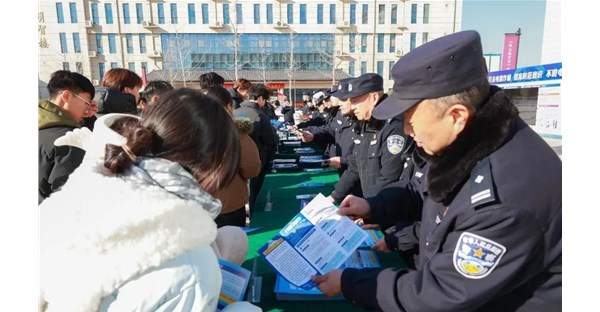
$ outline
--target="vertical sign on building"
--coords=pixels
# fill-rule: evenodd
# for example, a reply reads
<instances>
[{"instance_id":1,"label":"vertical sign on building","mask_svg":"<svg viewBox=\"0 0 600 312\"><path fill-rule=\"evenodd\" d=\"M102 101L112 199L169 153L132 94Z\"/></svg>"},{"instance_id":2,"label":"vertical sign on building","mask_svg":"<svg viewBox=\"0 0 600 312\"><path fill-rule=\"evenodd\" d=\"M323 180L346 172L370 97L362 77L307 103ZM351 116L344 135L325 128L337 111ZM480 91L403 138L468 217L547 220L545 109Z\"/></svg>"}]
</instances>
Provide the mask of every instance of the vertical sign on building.
<instances>
[{"instance_id":1,"label":"vertical sign on building","mask_svg":"<svg viewBox=\"0 0 600 312\"><path fill-rule=\"evenodd\" d=\"M516 33L505 33L504 45L502 61L501 70L505 70L514 69L517 67L517 63L519 48L519 43L521 32L519 27Z\"/></svg>"}]
</instances>

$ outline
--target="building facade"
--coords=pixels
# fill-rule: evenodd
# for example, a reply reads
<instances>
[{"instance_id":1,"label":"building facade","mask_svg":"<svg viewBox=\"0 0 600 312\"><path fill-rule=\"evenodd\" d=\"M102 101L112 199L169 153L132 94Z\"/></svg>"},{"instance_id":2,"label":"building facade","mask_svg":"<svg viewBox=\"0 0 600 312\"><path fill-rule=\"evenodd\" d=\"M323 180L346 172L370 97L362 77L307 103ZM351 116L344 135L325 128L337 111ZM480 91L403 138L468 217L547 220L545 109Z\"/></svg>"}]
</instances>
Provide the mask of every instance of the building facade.
<instances>
[{"instance_id":1,"label":"building facade","mask_svg":"<svg viewBox=\"0 0 600 312\"><path fill-rule=\"evenodd\" d=\"M384 77L386 91L392 87L390 69L400 56L426 42L461 29L462 1L411 1L405 0L372 1L350 0L301 1L213 0L198 1L178 0L80 0L55 1L41 0L39 7L39 74L40 96L45 96L45 84L54 70L63 69L80 72L99 85L105 72L110 68L123 67L142 74L142 67L146 73L164 71L157 76L172 78L189 76L186 71L221 71L233 74L227 80L244 78L244 72L282 72L277 77L286 76L287 80L275 81L286 89L294 89L297 83L307 88L328 87L332 81L373 71ZM303 71L318 72L320 76L310 82L300 82Z\"/></svg>"}]
</instances>

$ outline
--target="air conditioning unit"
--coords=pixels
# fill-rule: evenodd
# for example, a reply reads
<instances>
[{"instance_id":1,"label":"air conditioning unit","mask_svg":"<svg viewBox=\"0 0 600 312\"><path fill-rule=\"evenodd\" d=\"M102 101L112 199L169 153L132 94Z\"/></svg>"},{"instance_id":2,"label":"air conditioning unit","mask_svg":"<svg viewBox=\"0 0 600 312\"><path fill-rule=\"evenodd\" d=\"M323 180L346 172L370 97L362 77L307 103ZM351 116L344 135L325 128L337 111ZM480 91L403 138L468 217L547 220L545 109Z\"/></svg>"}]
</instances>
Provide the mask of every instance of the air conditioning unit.
<instances>
[{"instance_id":1,"label":"air conditioning unit","mask_svg":"<svg viewBox=\"0 0 600 312\"><path fill-rule=\"evenodd\" d=\"M402 50L396 50L395 54L397 56L395 57L400 57L404 55L402 54L404 54Z\"/></svg>"},{"instance_id":2,"label":"air conditioning unit","mask_svg":"<svg viewBox=\"0 0 600 312\"><path fill-rule=\"evenodd\" d=\"M214 29L219 29L224 27L224 26L223 22L219 21L216 21L216 22L209 25L209 28Z\"/></svg>"},{"instance_id":3,"label":"air conditioning unit","mask_svg":"<svg viewBox=\"0 0 600 312\"><path fill-rule=\"evenodd\" d=\"M336 50L336 56L340 56L344 55L344 52L340 50Z\"/></svg>"},{"instance_id":4,"label":"air conditioning unit","mask_svg":"<svg viewBox=\"0 0 600 312\"><path fill-rule=\"evenodd\" d=\"M401 25L396 28L401 31L405 31L408 30L408 27Z\"/></svg>"},{"instance_id":5,"label":"air conditioning unit","mask_svg":"<svg viewBox=\"0 0 600 312\"><path fill-rule=\"evenodd\" d=\"M97 56L97 52L95 51L88 51L88 56L92 58L98 57Z\"/></svg>"},{"instance_id":6,"label":"air conditioning unit","mask_svg":"<svg viewBox=\"0 0 600 312\"><path fill-rule=\"evenodd\" d=\"M142 22L142 26L145 28L155 28L158 27L149 20L143 20Z\"/></svg>"},{"instance_id":7,"label":"air conditioning unit","mask_svg":"<svg viewBox=\"0 0 600 312\"><path fill-rule=\"evenodd\" d=\"M162 55L160 51L151 51L148 53L148 57L154 58L161 57Z\"/></svg>"},{"instance_id":8,"label":"air conditioning unit","mask_svg":"<svg viewBox=\"0 0 600 312\"><path fill-rule=\"evenodd\" d=\"M281 21L277 21L274 25L274 28L277 29L288 29L289 27L289 25Z\"/></svg>"},{"instance_id":9,"label":"air conditioning unit","mask_svg":"<svg viewBox=\"0 0 600 312\"><path fill-rule=\"evenodd\" d=\"M100 81L98 79L94 79L93 78L92 83L94 86L98 86L100 85Z\"/></svg>"},{"instance_id":10,"label":"air conditioning unit","mask_svg":"<svg viewBox=\"0 0 600 312\"><path fill-rule=\"evenodd\" d=\"M344 21L342 22L337 24L336 27L341 30L348 29L352 26L351 25L349 21Z\"/></svg>"},{"instance_id":11,"label":"air conditioning unit","mask_svg":"<svg viewBox=\"0 0 600 312\"><path fill-rule=\"evenodd\" d=\"M89 28L93 27L94 24L93 21L89 20L87 20L84 22L84 26L87 28Z\"/></svg>"}]
</instances>

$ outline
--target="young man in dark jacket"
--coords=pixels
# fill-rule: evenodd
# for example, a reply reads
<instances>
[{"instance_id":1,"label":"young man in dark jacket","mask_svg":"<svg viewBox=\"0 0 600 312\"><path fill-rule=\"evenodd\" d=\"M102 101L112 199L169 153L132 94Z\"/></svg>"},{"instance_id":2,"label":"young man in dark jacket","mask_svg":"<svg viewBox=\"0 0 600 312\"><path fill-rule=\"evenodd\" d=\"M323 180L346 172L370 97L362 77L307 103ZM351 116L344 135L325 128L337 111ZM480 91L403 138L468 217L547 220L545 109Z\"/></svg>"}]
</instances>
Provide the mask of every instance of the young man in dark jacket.
<instances>
[{"instance_id":1,"label":"young man in dark jacket","mask_svg":"<svg viewBox=\"0 0 600 312\"><path fill-rule=\"evenodd\" d=\"M369 219L376 223L382 220L398 220L405 211L422 209L421 221L403 229L404 235L397 235L399 248L419 248L419 260L415 269L400 269L384 268L369 270L346 269L333 271L313 278L325 294L333 296L342 292L345 298L367 308L388 311L562 311L562 162L550 146L521 119L517 108L509 97L498 87L489 85L479 34L474 31L462 31L428 42L401 58L393 67L394 93L374 110L374 116L385 119L403 113L406 133L413 136L418 146L415 152L427 162L424 183L415 187L407 187L397 192L388 192L385 198L373 201L349 196L340 205L340 214ZM416 196L422 198L422 202L407 200Z\"/></svg>"},{"instance_id":2,"label":"young man in dark jacket","mask_svg":"<svg viewBox=\"0 0 600 312\"><path fill-rule=\"evenodd\" d=\"M62 187L71 173L79 166L85 153L83 149L70 146L55 146L54 141L69 131L81 127L81 123L85 117L92 116L95 112L91 107L98 107L92 102L95 94L95 90L90 80L78 73L61 70L53 73L47 87L49 94L49 100L39 100L38 107L38 151L39 155L38 180L38 203L40 203L51 194Z\"/></svg>"}]
</instances>

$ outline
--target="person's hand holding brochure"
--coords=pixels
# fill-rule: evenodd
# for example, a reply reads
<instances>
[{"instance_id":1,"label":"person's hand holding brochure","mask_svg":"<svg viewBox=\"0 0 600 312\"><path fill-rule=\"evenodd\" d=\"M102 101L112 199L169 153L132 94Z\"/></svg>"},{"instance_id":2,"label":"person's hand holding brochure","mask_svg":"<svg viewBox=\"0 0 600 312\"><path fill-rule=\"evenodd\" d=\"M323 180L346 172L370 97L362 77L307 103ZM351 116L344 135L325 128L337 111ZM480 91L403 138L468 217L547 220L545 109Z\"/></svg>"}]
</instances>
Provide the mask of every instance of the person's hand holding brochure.
<instances>
[{"instance_id":1,"label":"person's hand holding brochure","mask_svg":"<svg viewBox=\"0 0 600 312\"><path fill-rule=\"evenodd\" d=\"M311 289L317 285L311 280L311 275L322 274L341 267L344 263L363 242L368 234L346 216L342 216L337 213L337 207L329 201L321 194L319 194L307 205L274 237L258 251L277 272L292 284L304 289Z\"/></svg>"}]
</instances>

